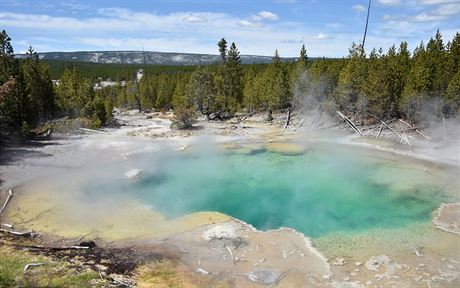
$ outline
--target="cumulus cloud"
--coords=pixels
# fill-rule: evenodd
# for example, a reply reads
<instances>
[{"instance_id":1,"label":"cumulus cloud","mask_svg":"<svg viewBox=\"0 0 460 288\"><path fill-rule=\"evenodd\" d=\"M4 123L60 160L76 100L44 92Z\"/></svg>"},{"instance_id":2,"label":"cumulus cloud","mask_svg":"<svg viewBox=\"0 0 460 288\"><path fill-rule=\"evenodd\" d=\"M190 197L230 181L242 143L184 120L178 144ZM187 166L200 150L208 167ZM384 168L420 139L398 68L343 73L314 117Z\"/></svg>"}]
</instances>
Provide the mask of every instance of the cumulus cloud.
<instances>
[{"instance_id":1,"label":"cumulus cloud","mask_svg":"<svg viewBox=\"0 0 460 288\"><path fill-rule=\"evenodd\" d=\"M303 37L303 39L308 40L318 40L333 39L333 37L327 34L323 33L319 33L317 34L311 35L307 35Z\"/></svg>"},{"instance_id":2,"label":"cumulus cloud","mask_svg":"<svg viewBox=\"0 0 460 288\"><path fill-rule=\"evenodd\" d=\"M259 16L263 19L271 20L274 21L279 20L279 16L277 14L267 11L262 11L257 15Z\"/></svg>"},{"instance_id":3,"label":"cumulus cloud","mask_svg":"<svg viewBox=\"0 0 460 288\"><path fill-rule=\"evenodd\" d=\"M193 14L192 15L188 15L183 18L183 21L189 23L200 23L207 22L207 19L205 15Z\"/></svg>"},{"instance_id":4,"label":"cumulus cloud","mask_svg":"<svg viewBox=\"0 0 460 288\"><path fill-rule=\"evenodd\" d=\"M358 5L354 5L352 6L353 10L357 12L357 13L361 13L366 11L367 10L366 7L360 4L356 4Z\"/></svg>"},{"instance_id":5,"label":"cumulus cloud","mask_svg":"<svg viewBox=\"0 0 460 288\"><path fill-rule=\"evenodd\" d=\"M242 20L238 22L237 25L241 27L254 28L258 28L263 27L263 24L259 21L252 21L246 20Z\"/></svg>"},{"instance_id":6,"label":"cumulus cloud","mask_svg":"<svg viewBox=\"0 0 460 288\"><path fill-rule=\"evenodd\" d=\"M384 6L396 6L401 4L401 0L377 0L378 3Z\"/></svg>"},{"instance_id":7,"label":"cumulus cloud","mask_svg":"<svg viewBox=\"0 0 460 288\"><path fill-rule=\"evenodd\" d=\"M312 57L321 56L341 57L347 55L347 49L351 43L362 40L362 30L353 33L352 29L346 29L346 18L339 23L332 23L321 25L307 25L303 22L281 19L274 11L264 10L244 18L227 13L207 12L175 12L171 13L143 12L114 7L114 8L93 9L91 14L84 13L76 15L62 14L21 13L0 9L0 25L9 31L17 51L26 50L29 44L43 51L96 50L139 50L141 40L146 50L170 52L217 53L215 43L224 35L230 41L235 41L243 54L272 55L277 47L282 56L297 56L301 42L305 42ZM405 33L412 33L418 37L403 38L415 46L422 40L428 39L426 29L435 29L439 26L437 22L420 22L435 17L442 19L456 17L452 14L457 12L457 6L443 6L459 3L443 3L438 5L428 4L424 8L410 11L418 11L416 15L387 15L382 22L374 24L373 29L368 38L369 47L388 47L399 40L396 28ZM441 26L441 30L446 39L455 32L448 34ZM357 10L366 11L364 6ZM373 33L379 29L379 33Z\"/></svg>"},{"instance_id":8,"label":"cumulus cloud","mask_svg":"<svg viewBox=\"0 0 460 288\"><path fill-rule=\"evenodd\" d=\"M415 15L405 16L398 16L384 15L382 19L385 21L398 22L409 22L407 23L416 22L437 22L449 19L456 16L460 14L460 3L452 3L448 4L443 4L424 12Z\"/></svg>"},{"instance_id":9,"label":"cumulus cloud","mask_svg":"<svg viewBox=\"0 0 460 288\"><path fill-rule=\"evenodd\" d=\"M429 5L442 4L457 3L460 1L456 0L417 0L417 4L424 5Z\"/></svg>"}]
</instances>

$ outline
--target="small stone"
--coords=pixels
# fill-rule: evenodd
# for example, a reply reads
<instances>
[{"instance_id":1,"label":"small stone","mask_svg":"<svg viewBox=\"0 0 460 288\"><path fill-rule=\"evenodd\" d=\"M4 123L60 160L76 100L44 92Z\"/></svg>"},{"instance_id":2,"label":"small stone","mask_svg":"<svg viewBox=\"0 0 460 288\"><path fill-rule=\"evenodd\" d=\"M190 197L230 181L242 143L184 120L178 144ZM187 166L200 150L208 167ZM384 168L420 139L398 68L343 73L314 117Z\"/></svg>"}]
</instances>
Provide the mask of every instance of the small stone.
<instances>
[{"instance_id":1,"label":"small stone","mask_svg":"<svg viewBox=\"0 0 460 288\"><path fill-rule=\"evenodd\" d=\"M358 275L359 274L355 272L351 272L350 275L354 277Z\"/></svg>"},{"instance_id":2,"label":"small stone","mask_svg":"<svg viewBox=\"0 0 460 288\"><path fill-rule=\"evenodd\" d=\"M90 260L85 263L89 265L94 265L95 263L95 261L94 260Z\"/></svg>"},{"instance_id":3,"label":"small stone","mask_svg":"<svg viewBox=\"0 0 460 288\"><path fill-rule=\"evenodd\" d=\"M370 271L378 271L378 270L383 264L388 263L391 261L389 257L385 255L378 255L380 256L375 256L370 258L365 264L366 269Z\"/></svg>"},{"instance_id":4,"label":"small stone","mask_svg":"<svg viewBox=\"0 0 460 288\"><path fill-rule=\"evenodd\" d=\"M425 267L426 265L422 263L418 264L419 267Z\"/></svg>"},{"instance_id":5,"label":"small stone","mask_svg":"<svg viewBox=\"0 0 460 288\"><path fill-rule=\"evenodd\" d=\"M104 271L108 269L109 268L105 266L100 264L96 264L95 267L100 270L103 271Z\"/></svg>"},{"instance_id":6,"label":"small stone","mask_svg":"<svg viewBox=\"0 0 460 288\"><path fill-rule=\"evenodd\" d=\"M347 263L345 259L342 257L337 257L332 263L332 265L337 266L342 266L346 264Z\"/></svg>"},{"instance_id":7,"label":"small stone","mask_svg":"<svg viewBox=\"0 0 460 288\"><path fill-rule=\"evenodd\" d=\"M355 262L355 264L354 262L355 266L359 267L360 266L364 263L360 262Z\"/></svg>"},{"instance_id":8,"label":"small stone","mask_svg":"<svg viewBox=\"0 0 460 288\"><path fill-rule=\"evenodd\" d=\"M344 281L348 281L352 278L348 277L344 277L343 279Z\"/></svg>"}]
</instances>

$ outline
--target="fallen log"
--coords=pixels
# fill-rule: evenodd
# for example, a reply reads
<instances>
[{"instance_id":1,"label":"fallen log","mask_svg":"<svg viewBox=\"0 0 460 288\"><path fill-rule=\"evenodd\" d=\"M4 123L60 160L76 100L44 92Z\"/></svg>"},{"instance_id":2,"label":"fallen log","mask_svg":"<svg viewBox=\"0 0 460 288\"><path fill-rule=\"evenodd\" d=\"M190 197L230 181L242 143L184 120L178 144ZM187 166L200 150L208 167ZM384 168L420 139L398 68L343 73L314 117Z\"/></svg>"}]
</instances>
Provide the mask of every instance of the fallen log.
<instances>
[{"instance_id":1,"label":"fallen log","mask_svg":"<svg viewBox=\"0 0 460 288\"><path fill-rule=\"evenodd\" d=\"M0 227L1 226L5 227L9 229L14 229L14 225L6 223L0 223Z\"/></svg>"},{"instance_id":2,"label":"fallen log","mask_svg":"<svg viewBox=\"0 0 460 288\"><path fill-rule=\"evenodd\" d=\"M351 120L342 113L340 111L336 111L336 112L345 122L349 124L349 125L354 131L362 136L363 136L363 134Z\"/></svg>"},{"instance_id":3,"label":"fallen log","mask_svg":"<svg viewBox=\"0 0 460 288\"><path fill-rule=\"evenodd\" d=\"M35 238L38 234L32 231L27 231L23 232L8 230L4 229L0 229L0 233L10 234L16 236L26 237L31 238Z\"/></svg>"},{"instance_id":4,"label":"fallen log","mask_svg":"<svg viewBox=\"0 0 460 288\"><path fill-rule=\"evenodd\" d=\"M102 133L102 134L106 133L105 131L95 130L96 129L82 128L78 128L79 130L87 132L98 133Z\"/></svg>"},{"instance_id":5,"label":"fallen log","mask_svg":"<svg viewBox=\"0 0 460 288\"><path fill-rule=\"evenodd\" d=\"M11 244L9 245L19 249L30 249L46 251L56 251L75 250L88 250L92 248L85 246L52 246L32 245L27 245L15 244Z\"/></svg>"},{"instance_id":6,"label":"fallen log","mask_svg":"<svg viewBox=\"0 0 460 288\"><path fill-rule=\"evenodd\" d=\"M380 136L383 129L383 122L380 126L378 133L376 136L376 138L377 140Z\"/></svg>"},{"instance_id":7,"label":"fallen log","mask_svg":"<svg viewBox=\"0 0 460 288\"><path fill-rule=\"evenodd\" d=\"M9 189L9 194L4 204L0 210L0 214L2 214L3 210L4 211L8 204L10 200L13 195L12 189Z\"/></svg>"},{"instance_id":8,"label":"fallen log","mask_svg":"<svg viewBox=\"0 0 460 288\"><path fill-rule=\"evenodd\" d=\"M291 118L291 106L289 106L287 115L287 119L286 123L284 127L284 129L285 131L288 126L289 126Z\"/></svg>"},{"instance_id":9,"label":"fallen log","mask_svg":"<svg viewBox=\"0 0 460 288\"><path fill-rule=\"evenodd\" d=\"M371 116L379 121L386 127L395 134L401 139L401 142L406 142L410 147L411 145L411 144L405 135L404 136L402 135L392 128L386 123L382 120L375 116L371 114L370 114Z\"/></svg>"},{"instance_id":10,"label":"fallen log","mask_svg":"<svg viewBox=\"0 0 460 288\"><path fill-rule=\"evenodd\" d=\"M411 129L415 130L415 132L416 132L428 140L431 140L431 138L423 134L418 128L414 127L408 123L401 119L399 119L399 121L407 126Z\"/></svg>"},{"instance_id":11,"label":"fallen log","mask_svg":"<svg viewBox=\"0 0 460 288\"><path fill-rule=\"evenodd\" d=\"M385 121L380 120L383 125L384 125L390 130L398 136L401 140L401 141L406 142L410 147L411 145L411 144L406 137L405 137L396 131L384 122Z\"/></svg>"}]
</instances>

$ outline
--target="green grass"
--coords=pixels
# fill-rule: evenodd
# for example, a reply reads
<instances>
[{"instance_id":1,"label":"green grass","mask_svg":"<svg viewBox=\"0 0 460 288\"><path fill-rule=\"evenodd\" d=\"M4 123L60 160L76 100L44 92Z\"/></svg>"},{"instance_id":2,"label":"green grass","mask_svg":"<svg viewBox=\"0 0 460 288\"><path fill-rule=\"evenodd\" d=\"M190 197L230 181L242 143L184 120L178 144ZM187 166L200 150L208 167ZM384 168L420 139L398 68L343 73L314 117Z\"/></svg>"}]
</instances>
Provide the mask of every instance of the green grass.
<instances>
[{"instance_id":1,"label":"green grass","mask_svg":"<svg viewBox=\"0 0 460 288\"><path fill-rule=\"evenodd\" d=\"M6 248L0 248L0 288L21 287L104 287L105 280L100 279L98 273L90 271L79 273L67 263L60 261L54 261L46 257L33 255L23 251L18 251ZM24 273L24 267L29 263L36 263L39 262L47 264L33 268Z\"/></svg>"}]
</instances>

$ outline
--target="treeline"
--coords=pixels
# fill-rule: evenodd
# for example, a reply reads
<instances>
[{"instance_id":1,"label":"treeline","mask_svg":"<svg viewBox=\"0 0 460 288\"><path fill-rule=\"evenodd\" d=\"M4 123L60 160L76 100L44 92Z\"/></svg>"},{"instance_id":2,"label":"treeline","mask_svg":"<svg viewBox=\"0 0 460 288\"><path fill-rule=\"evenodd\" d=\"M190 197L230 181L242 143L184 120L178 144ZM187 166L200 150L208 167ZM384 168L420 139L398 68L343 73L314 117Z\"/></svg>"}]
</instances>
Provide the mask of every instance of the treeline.
<instances>
[{"instance_id":1,"label":"treeline","mask_svg":"<svg viewBox=\"0 0 460 288\"><path fill-rule=\"evenodd\" d=\"M66 70L77 70L83 77L95 80L100 78L105 80L120 81L132 81L135 77L140 65L147 74L174 73L183 71L186 72L193 72L197 66L158 65L121 64L115 63L98 63L71 61L51 60L43 60L49 67L49 71L52 79L60 79Z\"/></svg>"},{"instance_id":2,"label":"treeline","mask_svg":"<svg viewBox=\"0 0 460 288\"><path fill-rule=\"evenodd\" d=\"M439 31L426 44L422 42L411 54L406 42L391 47L386 51L373 49L367 56L361 46L353 44L347 58L309 60L305 46L301 48L297 62L282 62L276 50L271 64L259 64L245 65L241 63L240 53L235 43L229 45L223 37L217 44L221 63L204 66L143 66L112 64L46 62L39 60L36 53L30 48L26 58L19 61L15 59L8 35L3 30L0 40L0 121L0 129L7 132L28 131L42 121L64 116L86 119L93 128L104 125L111 120L113 107L136 108L140 110L174 110L177 126L181 128L190 127L200 113L210 119L227 119L238 113L266 112L271 118L271 112L315 108L333 113L337 110L365 119L371 117L380 119L402 117L414 122L420 121L427 115L439 118L457 116L460 108L460 32L450 41L445 44ZM95 90L95 83L106 78L124 83ZM59 75L58 85L52 85L52 75ZM144 70L142 79L135 78L140 67Z\"/></svg>"},{"instance_id":3,"label":"treeline","mask_svg":"<svg viewBox=\"0 0 460 288\"><path fill-rule=\"evenodd\" d=\"M73 118L79 118L84 126L98 127L107 123L111 117L113 108L112 99L106 97L104 93L99 93L93 89L93 83L90 79L83 77L75 70L68 70L62 75L59 85L53 85L48 65L39 59L38 54L30 47L24 60L15 59L11 39L4 29L0 34L0 137L11 136L19 136L24 139L31 137L34 129L38 125L49 120L66 116Z\"/></svg>"},{"instance_id":4,"label":"treeline","mask_svg":"<svg viewBox=\"0 0 460 288\"><path fill-rule=\"evenodd\" d=\"M282 63L276 50L272 63L265 66L242 65L234 42L228 51L225 39L221 40L218 45L222 60L217 70L212 71L209 67L200 66L190 75L186 74L177 76L152 75L141 82L141 99L145 99L146 107L165 108L174 108L179 122L188 117L195 117L193 111L198 111L212 119L224 119L230 117L237 111L251 112L256 111L279 111L294 107L303 109L316 108L333 113L337 110L352 114L362 119L374 118L383 119L398 117L403 117L414 123L426 119L454 117L459 113L460 105L460 33L456 34L452 40L445 44L439 31L426 44L422 43L411 53L406 42L402 42L399 47L393 46L386 51L373 49L369 55L365 54L361 46L353 44L349 51L348 57L344 59L324 59L309 61L305 47L301 49L299 59L294 63ZM186 127L193 123L193 119L178 125ZM169 83L162 89L164 81ZM184 118L180 113L186 113Z\"/></svg>"}]
</instances>

